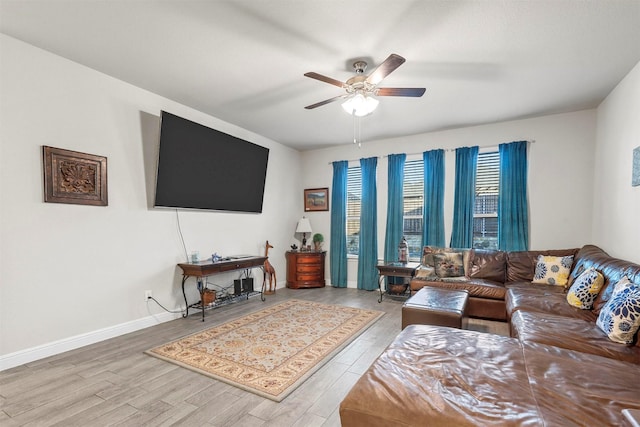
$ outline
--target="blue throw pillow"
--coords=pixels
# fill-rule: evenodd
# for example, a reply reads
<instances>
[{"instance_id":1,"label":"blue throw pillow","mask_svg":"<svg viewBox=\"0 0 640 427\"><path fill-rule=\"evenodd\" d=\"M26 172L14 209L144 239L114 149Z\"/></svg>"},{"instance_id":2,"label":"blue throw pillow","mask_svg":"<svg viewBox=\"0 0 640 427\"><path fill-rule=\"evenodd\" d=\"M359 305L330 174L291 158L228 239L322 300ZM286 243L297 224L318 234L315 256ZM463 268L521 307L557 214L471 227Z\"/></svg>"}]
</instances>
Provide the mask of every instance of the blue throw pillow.
<instances>
[{"instance_id":1,"label":"blue throw pillow","mask_svg":"<svg viewBox=\"0 0 640 427\"><path fill-rule=\"evenodd\" d=\"M563 286L567 284L574 257L573 255L569 256L549 256L539 255L537 260L534 277L532 283L542 284L557 285Z\"/></svg>"},{"instance_id":2,"label":"blue throw pillow","mask_svg":"<svg viewBox=\"0 0 640 427\"><path fill-rule=\"evenodd\" d=\"M605 332L610 340L624 344L632 344L634 337L640 326L640 285L631 283L627 277L623 277L615 286L613 293L610 299L603 307L596 321L597 326Z\"/></svg>"},{"instance_id":3,"label":"blue throw pillow","mask_svg":"<svg viewBox=\"0 0 640 427\"><path fill-rule=\"evenodd\" d=\"M601 289L604 284L604 277L598 271L591 267L577 277L571 286L567 294L567 300L570 305L582 309L590 310Z\"/></svg>"}]
</instances>

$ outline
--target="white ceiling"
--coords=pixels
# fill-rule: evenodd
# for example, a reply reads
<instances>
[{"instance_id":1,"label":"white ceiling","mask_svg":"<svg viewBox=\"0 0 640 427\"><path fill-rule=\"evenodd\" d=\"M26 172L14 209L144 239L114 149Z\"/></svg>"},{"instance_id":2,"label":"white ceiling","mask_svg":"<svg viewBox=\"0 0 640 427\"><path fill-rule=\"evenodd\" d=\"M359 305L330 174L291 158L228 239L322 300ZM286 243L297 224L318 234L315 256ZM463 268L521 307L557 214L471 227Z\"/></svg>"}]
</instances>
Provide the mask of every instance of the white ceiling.
<instances>
[{"instance_id":1,"label":"white ceiling","mask_svg":"<svg viewBox=\"0 0 640 427\"><path fill-rule=\"evenodd\" d=\"M381 97L377 111L362 120L363 141L596 107L640 59L640 0L416 1L390 0L209 0L134 0L0 0L0 28L1 32L300 150L351 143L354 123L336 102L309 111L302 107L341 94L343 89L302 76L310 70L343 81L352 76L353 59L368 57L371 70L393 52L405 57L407 62L387 77L379 87L427 87L423 98Z\"/></svg>"}]
</instances>

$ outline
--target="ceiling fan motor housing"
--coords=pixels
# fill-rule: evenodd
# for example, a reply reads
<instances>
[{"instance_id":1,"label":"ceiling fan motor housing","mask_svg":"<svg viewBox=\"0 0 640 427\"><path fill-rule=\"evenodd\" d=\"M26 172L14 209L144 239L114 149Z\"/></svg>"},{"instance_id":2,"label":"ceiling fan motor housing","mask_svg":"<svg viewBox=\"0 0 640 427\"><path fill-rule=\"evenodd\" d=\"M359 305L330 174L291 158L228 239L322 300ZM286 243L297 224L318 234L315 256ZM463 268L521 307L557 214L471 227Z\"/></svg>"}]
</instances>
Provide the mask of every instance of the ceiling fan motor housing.
<instances>
[{"instance_id":1,"label":"ceiling fan motor housing","mask_svg":"<svg viewBox=\"0 0 640 427\"><path fill-rule=\"evenodd\" d=\"M353 67L357 75L360 75L365 73L368 63L364 61L357 61L353 63Z\"/></svg>"}]
</instances>

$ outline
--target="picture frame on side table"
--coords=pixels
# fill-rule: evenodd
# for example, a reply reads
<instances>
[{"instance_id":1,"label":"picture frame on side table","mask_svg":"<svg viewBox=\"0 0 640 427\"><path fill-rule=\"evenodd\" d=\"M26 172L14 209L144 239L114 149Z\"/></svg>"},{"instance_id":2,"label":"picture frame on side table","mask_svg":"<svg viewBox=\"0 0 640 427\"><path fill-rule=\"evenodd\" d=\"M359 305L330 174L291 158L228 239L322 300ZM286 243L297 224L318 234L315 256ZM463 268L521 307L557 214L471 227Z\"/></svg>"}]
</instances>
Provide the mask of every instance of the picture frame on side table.
<instances>
[{"instance_id":1,"label":"picture frame on side table","mask_svg":"<svg viewBox=\"0 0 640 427\"><path fill-rule=\"evenodd\" d=\"M43 146L44 180L44 202L102 206L108 206L107 183L107 157L95 155L47 146Z\"/></svg>"},{"instance_id":2,"label":"picture frame on side table","mask_svg":"<svg viewBox=\"0 0 640 427\"><path fill-rule=\"evenodd\" d=\"M315 211L329 211L329 188L315 188L313 189L304 189L304 212Z\"/></svg>"}]
</instances>

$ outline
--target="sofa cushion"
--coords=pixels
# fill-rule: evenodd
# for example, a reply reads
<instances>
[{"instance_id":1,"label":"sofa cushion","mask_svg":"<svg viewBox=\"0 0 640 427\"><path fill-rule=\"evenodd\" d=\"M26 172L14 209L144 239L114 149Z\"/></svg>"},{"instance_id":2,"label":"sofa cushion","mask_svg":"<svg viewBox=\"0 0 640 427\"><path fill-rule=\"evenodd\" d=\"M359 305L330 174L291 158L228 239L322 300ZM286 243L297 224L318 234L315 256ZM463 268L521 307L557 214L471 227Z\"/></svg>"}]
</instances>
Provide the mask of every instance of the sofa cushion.
<instances>
[{"instance_id":1,"label":"sofa cushion","mask_svg":"<svg viewBox=\"0 0 640 427\"><path fill-rule=\"evenodd\" d=\"M507 252L507 263L506 282L519 282L526 281L531 282L533 279L538 257L539 255L552 256L568 256L575 255L578 250L576 249L560 249L562 250L526 251Z\"/></svg>"},{"instance_id":2,"label":"sofa cushion","mask_svg":"<svg viewBox=\"0 0 640 427\"><path fill-rule=\"evenodd\" d=\"M416 291L425 286L429 286L447 289L452 289L467 290L470 296L498 300L504 300L506 290L503 284L481 279L466 279L462 281L456 278L448 279L443 279L426 281L412 280L410 284L412 291Z\"/></svg>"},{"instance_id":3,"label":"sofa cushion","mask_svg":"<svg viewBox=\"0 0 640 427\"><path fill-rule=\"evenodd\" d=\"M534 426L622 425L623 408L640 409L640 382L629 372L637 372L637 365L621 361L536 343L521 343L516 339L478 332L426 325L411 325L402 331L359 379L341 402L339 411L342 427L412 426L416 425L447 426L495 425Z\"/></svg>"},{"instance_id":4,"label":"sofa cushion","mask_svg":"<svg viewBox=\"0 0 640 427\"><path fill-rule=\"evenodd\" d=\"M632 284L626 276L615 285L614 291L610 299L604 306L599 314L596 323L598 327L604 331L611 340L618 343L627 344L633 343L636 334L640 325L640 285Z\"/></svg>"},{"instance_id":5,"label":"sofa cushion","mask_svg":"<svg viewBox=\"0 0 640 427\"><path fill-rule=\"evenodd\" d=\"M573 306L582 309L591 309L595 300L604 284L604 277L595 268L590 267L577 277L569 289L567 296L567 302Z\"/></svg>"},{"instance_id":6,"label":"sofa cushion","mask_svg":"<svg viewBox=\"0 0 640 427\"><path fill-rule=\"evenodd\" d=\"M461 252L450 252L446 253L437 253L433 254L434 267L437 276L442 278L455 277L464 277L465 274L463 264L463 257Z\"/></svg>"},{"instance_id":7,"label":"sofa cushion","mask_svg":"<svg viewBox=\"0 0 640 427\"><path fill-rule=\"evenodd\" d=\"M573 255L567 256L551 256L539 255L537 260L534 277L533 278L532 283L556 285L562 286L566 285L573 262Z\"/></svg>"},{"instance_id":8,"label":"sofa cushion","mask_svg":"<svg viewBox=\"0 0 640 427\"><path fill-rule=\"evenodd\" d=\"M596 325L593 321L556 315L555 314L518 311L512 315L510 324L512 337L517 337L522 343L539 343L609 358L633 363L640 364L640 347L627 346L612 342Z\"/></svg>"},{"instance_id":9,"label":"sofa cushion","mask_svg":"<svg viewBox=\"0 0 640 427\"><path fill-rule=\"evenodd\" d=\"M411 325L404 329L358 380L340 404L340 418L342 427L366 426L375 427L427 425L440 426L495 425L542 425L538 415L538 408L529 386L524 358L518 340L496 335L437 326Z\"/></svg>"},{"instance_id":10,"label":"sofa cushion","mask_svg":"<svg viewBox=\"0 0 640 427\"><path fill-rule=\"evenodd\" d=\"M469 264L465 271L468 277L478 279L483 279L501 283L505 283L507 254L503 251L489 250L472 249L469 258Z\"/></svg>"},{"instance_id":11,"label":"sofa cushion","mask_svg":"<svg viewBox=\"0 0 640 427\"><path fill-rule=\"evenodd\" d=\"M640 409L640 381L638 381L638 366L631 363L604 357L536 343L524 343L523 349L530 385L545 426L618 426L625 425L622 413L624 409Z\"/></svg>"},{"instance_id":12,"label":"sofa cushion","mask_svg":"<svg viewBox=\"0 0 640 427\"><path fill-rule=\"evenodd\" d=\"M520 310L541 313L551 313L571 318L575 318L587 320L595 322L597 316L590 310L582 310L572 306L567 303L563 287L552 285L533 285L529 282L508 283L506 293L506 309L509 318L513 313Z\"/></svg>"}]
</instances>

